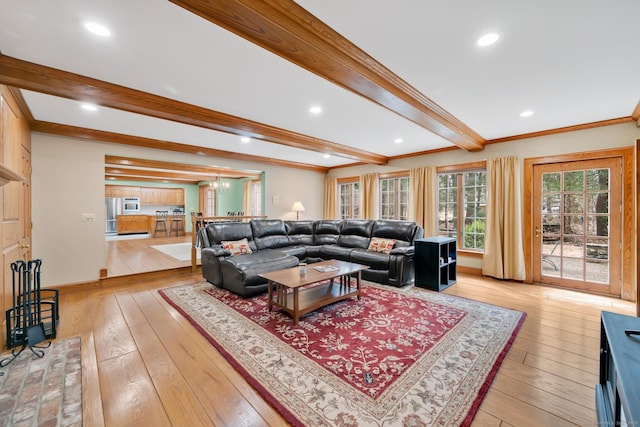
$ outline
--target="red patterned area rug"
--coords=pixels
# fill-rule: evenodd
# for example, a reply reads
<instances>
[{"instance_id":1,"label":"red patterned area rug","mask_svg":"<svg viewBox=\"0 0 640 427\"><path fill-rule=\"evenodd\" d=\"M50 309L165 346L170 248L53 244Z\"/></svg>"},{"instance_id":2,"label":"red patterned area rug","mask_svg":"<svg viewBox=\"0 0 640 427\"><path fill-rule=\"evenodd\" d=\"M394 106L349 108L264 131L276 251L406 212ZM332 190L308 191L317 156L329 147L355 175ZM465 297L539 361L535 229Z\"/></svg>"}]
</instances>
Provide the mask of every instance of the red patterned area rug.
<instances>
[{"instance_id":1,"label":"red patterned area rug","mask_svg":"<svg viewBox=\"0 0 640 427\"><path fill-rule=\"evenodd\" d=\"M396 289L368 283L363 287L361 300L353 299L336 303L304 316L296 326L289 315L267 309L267 296L244 299L206 283L170 288L159 291L164 298L184 315L230 362L287 421L296 426L398 426L469 425L527 314L466 299L416 288Z\"/></svg>"}]
</instances>

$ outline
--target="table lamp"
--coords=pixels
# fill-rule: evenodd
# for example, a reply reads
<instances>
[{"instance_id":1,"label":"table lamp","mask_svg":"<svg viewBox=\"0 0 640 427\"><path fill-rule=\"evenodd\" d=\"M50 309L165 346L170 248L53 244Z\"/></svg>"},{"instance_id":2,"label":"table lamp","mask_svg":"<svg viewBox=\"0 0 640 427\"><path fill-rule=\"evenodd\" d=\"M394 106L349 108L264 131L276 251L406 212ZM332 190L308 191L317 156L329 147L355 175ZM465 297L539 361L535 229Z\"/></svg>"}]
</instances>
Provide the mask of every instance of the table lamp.
<instances>
[{"instance_id":1,"label":"table lamp","mask_svg":"<svg viewBox=\"0 0 640 427\"><path fill-rule=\"evenodd\" d=\"M293 204L292 209L294 211L296 211L296 220L299 220L299 212L301 211L305 211L305 209L301 202L297 201Z\"/></svg>"}]
</instances>

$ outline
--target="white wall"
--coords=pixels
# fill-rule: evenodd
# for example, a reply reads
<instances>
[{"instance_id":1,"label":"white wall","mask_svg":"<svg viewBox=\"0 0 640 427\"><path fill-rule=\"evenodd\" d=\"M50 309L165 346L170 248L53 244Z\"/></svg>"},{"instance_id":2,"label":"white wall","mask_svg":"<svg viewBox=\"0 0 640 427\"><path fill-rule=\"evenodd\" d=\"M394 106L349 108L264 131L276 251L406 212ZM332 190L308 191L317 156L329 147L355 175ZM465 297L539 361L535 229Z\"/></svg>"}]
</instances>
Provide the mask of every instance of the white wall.
<instances>
[{"instance_id":1,"label":"white wall","mask_svg":"<svg viewBox=\"0 0 640 427\"><path fill-rule=\"evenodd\" d=\"M290 210L295 201L302 201L306 211L300 214L301 219L321 219L323 209L324 173L260 164L113 144L87 141L38 133L32 133L32 207L33 229L32 234L33 258L43 258L42 275L42 286L53 286L98 281L100 269L105 268L106 257L104 231L105 226L104 197L104 155L113 155L191 164L226 166L265 172L265 214L270 218L295 219L295 212ZM81 221L82 213L95 213L96 221Z\"/></svg>"}]
</instances>

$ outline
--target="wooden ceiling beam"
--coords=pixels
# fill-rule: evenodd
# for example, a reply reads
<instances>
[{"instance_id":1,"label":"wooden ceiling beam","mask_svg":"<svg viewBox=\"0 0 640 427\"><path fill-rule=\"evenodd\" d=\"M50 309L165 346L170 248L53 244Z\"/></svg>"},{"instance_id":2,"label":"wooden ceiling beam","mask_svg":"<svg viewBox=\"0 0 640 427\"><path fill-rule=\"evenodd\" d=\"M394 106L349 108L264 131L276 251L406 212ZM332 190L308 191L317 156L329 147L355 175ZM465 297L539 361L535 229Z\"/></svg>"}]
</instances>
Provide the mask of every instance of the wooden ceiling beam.
<instances>
[{"instance_id":1,"label":"wooden ceiling beam","mask_svg":"<svg viewBox=\"0 0 640 427\"><path fill-rule=\"evenodd\" d=\"M189 173L194 177L198 175L202 176L204 175L209 177L220 174L224 178L260 178L261 172L257 171L248 171L237 169L230 169L222 167L197 165L160 161L156 160L140 159L128 157L105 155L105 166L121 166L129 168L148 168L158 170L162 170L181 171Z\"/></svg>"},{"instance_id":2,"label":"wooden ceiling beam","mask_svg":"<svg viewBox=\"0 0 640 427\"><path fill-rule=\"evenodd\" d=\"M0 84L11 86L78 101L90 102L102 106L222 132L250 137L255 139L301 149L329 154L371 164L385 164L389 161L385 156L268 125L190 104L68 72L25 61L0 54Z\"/></svg>"},{"instance_id":3,"label":"wooden ceiling beam","mask_svg":"<svg viewBox=\"0 0 640 427\"><path fill-rule=\"evenodd\" d=\"M307 70L380 105L419 125L468 151L479 151L483 149L485 139L423 94L292 0L266 0L262 1L230 0L169 0L173 3L262 47Z\"/></svg>"},{"instance_id":4,"label":"wooden ceiling beam","mask_svg":"<svg viewBox=\"0 0 640 427\"><path fill-rule=\"evenodd\" d=\"M277 159L220 150L153 139L91 129L40 121L35 121L30 124L32 131L89 140L107 142L140 147L158 149L200 155L216 158L224 158L301 169L327 173L329 168L320 166Z\"/></svg>"},{"instance_id":5,"label":"wooden ceiling beam","mask_svg":"<svg viewBox=\"0 0 640 427\"><path fill-rule=\"evenodd\" d=\"M116 185L120 182L130 181L153 182L153 183L164 182L173 184L194 185L198 184L201 181L185 180L179 180L175 179L169 180L160 180L156 178L137 177L117 176L105 175L105 181L107 181L106 185Z\"/></svg>"},{"instance_id":6,"label":"wooden ceiling beam","mask_svg":"<svg viewBox=\"0 0 640 427\"><path fill-rule=\"evenodd\" d=\"M105 166L105 175L114 176L144 177L151 178L166 179L170 180L177 179L195 181L211 181L219 175L201 175L196 174L182 173L175 171L159 170L141 169L123 168L111 166ZM234 178L221 176L223 178L236 179Z\"/></svg>"}]
</instances>

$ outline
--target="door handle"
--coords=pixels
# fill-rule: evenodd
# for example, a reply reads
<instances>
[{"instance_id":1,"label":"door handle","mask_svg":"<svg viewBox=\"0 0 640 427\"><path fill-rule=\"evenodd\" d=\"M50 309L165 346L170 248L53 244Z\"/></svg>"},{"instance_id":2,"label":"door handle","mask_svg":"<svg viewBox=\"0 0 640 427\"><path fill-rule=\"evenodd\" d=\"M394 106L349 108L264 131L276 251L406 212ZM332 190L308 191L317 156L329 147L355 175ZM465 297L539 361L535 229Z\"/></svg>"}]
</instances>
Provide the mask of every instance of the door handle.
<instances>
[{"instance_id":1,"label":"door handle","mask_svg":"<svg viewBox=\"0 0 640 427\"><path fill-rule=\"evenodd\" d=\"M30 246L27 244L20 244L20 249L29 249Z\"/></svg>"}]
</instances>

